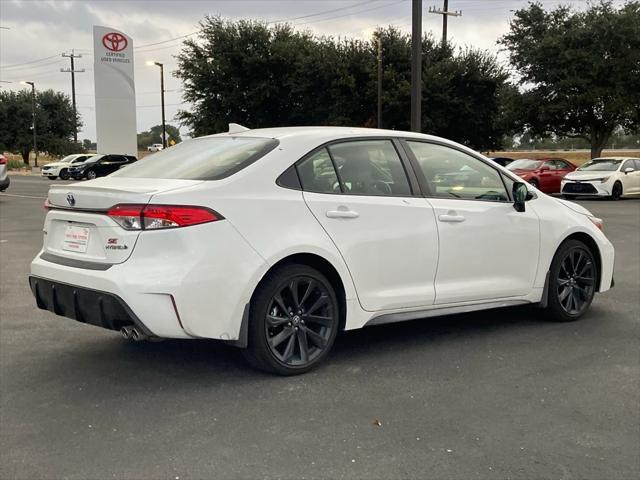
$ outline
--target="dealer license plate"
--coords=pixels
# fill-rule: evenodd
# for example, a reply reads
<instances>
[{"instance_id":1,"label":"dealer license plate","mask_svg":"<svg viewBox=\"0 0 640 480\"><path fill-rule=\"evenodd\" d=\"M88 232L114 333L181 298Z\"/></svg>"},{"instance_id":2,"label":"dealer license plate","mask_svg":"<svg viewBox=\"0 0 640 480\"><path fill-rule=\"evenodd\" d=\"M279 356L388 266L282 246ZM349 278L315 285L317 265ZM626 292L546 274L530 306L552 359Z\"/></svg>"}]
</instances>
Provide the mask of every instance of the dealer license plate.
<instances>
[{"instance_id":1,"label":"dealer license plate","mask_svg":"<svg viewBox=\"0 0 640 480\"><path fill-rule=\"evenodd\" d=\"M66 226L62 248L64 250L82 253L86 252L89 240L90 233L90 229L86 227L74 226Z\"/></svg>"}]
</instances>

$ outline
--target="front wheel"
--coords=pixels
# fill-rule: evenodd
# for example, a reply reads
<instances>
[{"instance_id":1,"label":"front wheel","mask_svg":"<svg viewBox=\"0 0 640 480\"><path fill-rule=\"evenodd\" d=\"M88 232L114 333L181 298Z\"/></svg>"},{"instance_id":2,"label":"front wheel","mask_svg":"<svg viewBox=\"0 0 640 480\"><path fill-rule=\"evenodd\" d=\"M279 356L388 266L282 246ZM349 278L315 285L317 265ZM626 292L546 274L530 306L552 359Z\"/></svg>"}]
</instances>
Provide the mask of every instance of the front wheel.
<instances>
[{"instance_id":1,"label":"front wheel","mask_svg":"<svg viewBox=\"0 0 640 480\"><path fill-rule=\"evenodd\" d=\"M616 182L612 187L612 191L610 197L611 200L619 200L621 197L623 193L623 188L621 183L620 182Z\"/></svg>"},{"instance_id":2,"label":"front wheel","mask_svg":"<svg viewBox=\"0 0 640 480\"><path fill-rule=\"evenodd\" d=\"M336 294L331 284L322 273L313 268L303 265L287 265L274 272L258 287L250 306L248 348L243 351L245 357L252 366L265 371L282 375L294 375L306 372L316 367L328 354L335 340L339 326L340 311Z\"/></svg>"},{"instance_id":3,"label":"front wheel","mask_svg":"<svg viewBox=\"0 0 640 480\"><path fill-rule=\"evenodd\" d=\"M529 181L530 185L531 185L536 188L539 189L539 182L535 179L533 179Z\"/></svg>"},{"instance_id":4,"label":"front wheel","mask_svg":"<svg viewBox=\"0 0 640 480\"><path fill-rule=\"evenodd\" d=\"M59 175L61 180L68 180L70 177L70 175L67 169L63 169L60 171L60 175Z\"/></svg>"},{"instance_id":5,"label":"front wheel","mask_svg":"<svg viewBox=\"0 0 640 480\"><path fill-rule=\"evenodd\" d=\"M547 308L551 316L555 320L563 322L577 320L587 311L593 299L595 293L597 276L597 266L593 254L585 244L576 240L569 240L561 245L553 259L550 271L548 290L548 304Z\"/></svg>"},{"instance_id":6,"label":"front wheel","mask_svg":"<svg viewBox=\"0 0 640 480\"><path fill-rule=\"evenodd\" d=\"M57 178L57 176L48 176L47 178L50 180L56 180Z\"/></svg>"},{"instance_id":7,"label":"front wheel","mask_svg":"<svg viewBox=\"0 0 640 480\"><path fill-rule=\"evenodd\" d=\"M89 169L85 174L86 178L90 180L97 178L97 174L94 169Z\"/></svg>"},{"instance_id":8,"label":"front wheel","mask_svg":"<svg viewBox=\"0 0 640 480\"><path fill-rule=\"evenodd\" d=\"M571 195L563 194L563 198L567 200L574 200L576 197L577 196Z\"/></svg>"}]
</instances>

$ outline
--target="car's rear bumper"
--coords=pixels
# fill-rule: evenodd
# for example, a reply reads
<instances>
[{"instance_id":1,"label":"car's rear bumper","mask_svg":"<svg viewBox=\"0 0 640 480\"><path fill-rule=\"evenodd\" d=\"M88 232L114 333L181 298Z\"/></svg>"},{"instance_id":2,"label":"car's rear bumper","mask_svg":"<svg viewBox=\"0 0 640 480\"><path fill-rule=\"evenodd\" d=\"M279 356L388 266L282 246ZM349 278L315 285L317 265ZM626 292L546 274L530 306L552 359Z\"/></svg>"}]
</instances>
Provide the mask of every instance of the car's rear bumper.
<instances>
[{"instance_id":1,"label":"car's rear bumper","mask_svg":"<svg viewBox=\"0 0 640 480\"><path fill-rule=\"evenodd\" d=\"M8 175L4 177L6 178L0 179L0 191L4 191L5 190L9 187L10 183L10 179Z\"/></svg>"},{"instance_id":2,"label":"car's rear bumper","mask_svg":"<svg viewBox=\"0 0 640 480\"><path fill-rule=\"evenodd\" d=\"M113 327L120 328L122 321L144 324L148 335L165 338L210 338L228 340L238 340L245 305L249 302L256 285L268 267L265 261L249 246L227 220L183 228L144 232L138 238L129 259L120 263L93 263L94 268L78 260L64 262L42 252L31 262L31 275L47 285L39 296L39 305L59 315L77 319L73 304L74 290L78 299L82 295L98 305L101 297L103 303L108 302L112 311L118 311L118 321L123 310L113 303L112 299L120 300L131 314L123 320L114 322ZM97 306L79 307L86 324L105 326ZM50 292L42 293L59 284L67 285L63 297L55 302ZM107 328L114 329L106 319Z\"/></svg>"},{"instance_id":3,"label":"car's rear bumper","mask_svg":"<svg viewBox=\"0 0 640 480\"><path fill-rule=\"evenodd\" d=\"M33 276L29 276L29 283L37 304L38 308L50 311L58 315L70 318L81 322L108 329L117 331L126 326L136 326L146 334L151 334L150 330L140 321L125 302L119 297L111 293L80 287Z\"/></svg>"}]
</instances>

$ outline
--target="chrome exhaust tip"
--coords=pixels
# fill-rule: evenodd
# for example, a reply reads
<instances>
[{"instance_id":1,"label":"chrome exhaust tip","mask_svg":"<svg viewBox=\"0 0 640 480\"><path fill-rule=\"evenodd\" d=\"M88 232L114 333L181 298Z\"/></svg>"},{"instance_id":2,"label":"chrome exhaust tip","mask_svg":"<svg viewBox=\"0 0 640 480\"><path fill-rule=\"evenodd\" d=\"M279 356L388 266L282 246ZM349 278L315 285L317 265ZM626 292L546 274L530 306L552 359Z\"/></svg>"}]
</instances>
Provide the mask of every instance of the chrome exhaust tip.
<instances>
[{"instance_id":1,"label":"chrome exhaust tip","mask_svg":"<svg viewBox=\"0 0 640 480\"><path fill-rule=\"evenodd\" d=\"M120 331L121 334L124 339L131 339L132 337L133 331L133 327L129 326L125 326L121 328Z\"/></svg>"},{"instance_id":2,"label":"chrome exhaust tip","mask_svg":"<svg viewBox=\"0 0 640 480\"><path fill-rule=\"evenodd\" d=\"M135 327L133 327L131 333L131 339L137 342L146 340L149 337Z\"/></svg>"}]
</instances>

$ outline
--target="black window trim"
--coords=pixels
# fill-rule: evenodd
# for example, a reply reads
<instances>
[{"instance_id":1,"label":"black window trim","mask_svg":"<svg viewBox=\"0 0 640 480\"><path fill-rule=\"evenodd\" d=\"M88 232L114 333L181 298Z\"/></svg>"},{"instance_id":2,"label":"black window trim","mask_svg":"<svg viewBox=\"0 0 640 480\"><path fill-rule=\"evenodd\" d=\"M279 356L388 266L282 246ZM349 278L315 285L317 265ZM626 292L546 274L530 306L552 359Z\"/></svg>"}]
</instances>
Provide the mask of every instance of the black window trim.
<instances>
[{"instance_id":1,"label":"black window trim","mask_svg":"<svg viewBox=\"0 0 640 480\"><path fill-rule=\"evenodd\" d=\"M510 192L505 183L504 176L506 176L515 182L523 183L521 179L496 167L500 166L483 157L475 152L471 153L463 149L451 144L431 139L427 139L408 137L401 137L399 140L407 155L414 170L424 197L427 198L474 201L497 203L513 203L512 192ZM430 191L428 184L416 157L409 145L408 142L424 143L436 145L452 149L469 156L483 163L495 171L499 177L507 194L508 200L495 200L447 197L437 196ZM531 199L536 198L536 194L530 191Z\"/></svg>"},{"instance_id":2,"label":"black window trim","mask_svg":"<svg viewBox=\"0 0 640 480\"><path fill-rule=\"evenodd\" d=\"M276 181L277 185L283 188L306 191L303 186L298 167L303 162L325 148L330 158L340 186L340 192L317 192L307 191L310 193L317 193L327 195L340 195L372 197L401 198L423 197L420 189L418 180L406 154L399 142L399 137L377 135L375 136L364 136L344 137L327 141L315 147L293 163L293 165L298 176L298 182L301 188L296 188L286 185L282 180L289 167L280 175ZM336 144L345 143L351 143L357 141L375 141L380 140L390 141L396 152L399 158L409 186L410 194L406 195L386 195L382 194L378 195L353 193L346 193L343 189L343 183L329 147Z\"/></svg>"}]
</instances>

